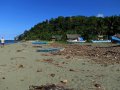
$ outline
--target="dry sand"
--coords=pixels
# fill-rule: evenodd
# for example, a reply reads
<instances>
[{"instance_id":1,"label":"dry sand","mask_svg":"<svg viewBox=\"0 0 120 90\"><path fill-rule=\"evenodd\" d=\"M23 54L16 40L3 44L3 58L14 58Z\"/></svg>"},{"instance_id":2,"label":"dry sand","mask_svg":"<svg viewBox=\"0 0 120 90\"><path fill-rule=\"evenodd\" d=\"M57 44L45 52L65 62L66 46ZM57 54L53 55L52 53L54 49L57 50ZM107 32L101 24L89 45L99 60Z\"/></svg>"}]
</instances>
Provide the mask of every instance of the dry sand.
<instances>
[{"instance_id":1,"label":"dry sand","mask_svg":"<svg viewBox=\"0 0 120 90\"><path fill-rule=\"evenodd\" d=\"M81 56L77 56L71 57L73 56L59 55L53 55L49 53L36 52L37 49L41 47L33 47L33 45L29 42L25 42L23 43L19 43L11 45L7 45L3 48L0 48L0 90L29 90L29 86L33 85L37 86L49 84L63 85L69 88L73 88L75 90L120 90L120 64L105 64L99 63L99 64L95 62L89 58ZM47 47L52 47L49 45L43 45L42 44L42 48ZM64 80L68 80L67 81L66 83L62 83L60 82Z\"/></svg>"}]
</instances>

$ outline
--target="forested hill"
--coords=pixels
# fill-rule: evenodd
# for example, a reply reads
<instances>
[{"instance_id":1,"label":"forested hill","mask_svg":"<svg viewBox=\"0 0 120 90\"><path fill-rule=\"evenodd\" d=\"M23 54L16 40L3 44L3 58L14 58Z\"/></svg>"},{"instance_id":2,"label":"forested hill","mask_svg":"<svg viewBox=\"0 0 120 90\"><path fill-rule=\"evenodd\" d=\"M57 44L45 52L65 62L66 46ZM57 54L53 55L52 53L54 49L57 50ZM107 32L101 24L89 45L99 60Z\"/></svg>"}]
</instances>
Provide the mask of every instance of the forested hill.
<instances>
[{"instance_id":1,"label":"forested hill","mask_svg":"<svg viewBox=\"0 0 120 90\"><path fill-rule=\"evenodd\" d=\"M33 27L29 30L25 30L24 33L16 37L19 40L51 40L51 37L54 35L60 35L62 36L61 40L66 40L66 34L79 34L84 37L84 39L88 40L93 39L98 35L109 35L107 36L113 35L117 33L120 33L120 16L115 16L103 17L105 18L101 17L97 17L93 16L88 17L84 16L76 16L66 17L60 16L57 18L51 18L50 20L46 20L40 23L39 23Z\"/></svg>"}]
</instances>

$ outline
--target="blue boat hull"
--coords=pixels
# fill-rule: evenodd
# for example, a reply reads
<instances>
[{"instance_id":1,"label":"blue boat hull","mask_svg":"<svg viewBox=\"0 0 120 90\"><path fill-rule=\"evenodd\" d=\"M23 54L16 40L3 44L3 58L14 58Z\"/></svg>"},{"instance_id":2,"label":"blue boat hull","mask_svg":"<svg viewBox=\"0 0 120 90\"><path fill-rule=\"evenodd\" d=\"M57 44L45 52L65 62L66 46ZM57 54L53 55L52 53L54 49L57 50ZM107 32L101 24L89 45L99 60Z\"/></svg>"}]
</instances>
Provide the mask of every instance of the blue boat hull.
<instances>
[{"instance_id":1,"label":"blue boat hull","mask_svg":"<svg viewBox=\"0 0 120 90\"><path fill-rule=\"evenodd\" d=\"M46 42L34 42L31 44L49 44Z\"/></svg>"},{"instance_id":2,"label":"blue boat hull","mask_svg":"<svg viewBox=\"0 0 120 90\"><path fill-rule=\"evenodd\" d=\"M111 40L92 40L93 43L106 43L111 42Z\"/></svg>"},{"instance_id":3,"label":"blue boat hull","mask_svg":"<svg viewBox=\"0 0 120 90\"><path fill-rule=\"evenodd\" d=\"M111 38L112 42L115 42L120 44L120 38L116 37L117 36L112 36Z\"/></svg>"},{"instance_id":4,"label":"blue boat hull","mask_svg":"<svg viewBox=\"0 0 120 90\"><path fill-rule=\"evenodd\" d=\"M51 52L60 51L61 48L47 48L43 49L38 49L37 52Z\"/></svg>"}]
</instances>

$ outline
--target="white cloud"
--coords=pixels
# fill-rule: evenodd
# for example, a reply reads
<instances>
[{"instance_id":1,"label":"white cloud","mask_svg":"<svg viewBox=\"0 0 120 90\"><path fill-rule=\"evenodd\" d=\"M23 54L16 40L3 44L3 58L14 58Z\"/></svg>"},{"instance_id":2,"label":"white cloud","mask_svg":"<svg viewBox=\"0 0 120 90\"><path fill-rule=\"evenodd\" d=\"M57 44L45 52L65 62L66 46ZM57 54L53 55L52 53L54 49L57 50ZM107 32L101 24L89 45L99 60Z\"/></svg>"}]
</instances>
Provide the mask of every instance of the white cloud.
<instances>
[{"instance_id":1,"label":"white cloud","mask_svg":"<svg viewBox=\"0 0 120 90\"><path fill-rule=\"evenodd\" d=\"M97 17L104 17L104 15L102 14L97 14Z\"/></svg>"}]
</instances>

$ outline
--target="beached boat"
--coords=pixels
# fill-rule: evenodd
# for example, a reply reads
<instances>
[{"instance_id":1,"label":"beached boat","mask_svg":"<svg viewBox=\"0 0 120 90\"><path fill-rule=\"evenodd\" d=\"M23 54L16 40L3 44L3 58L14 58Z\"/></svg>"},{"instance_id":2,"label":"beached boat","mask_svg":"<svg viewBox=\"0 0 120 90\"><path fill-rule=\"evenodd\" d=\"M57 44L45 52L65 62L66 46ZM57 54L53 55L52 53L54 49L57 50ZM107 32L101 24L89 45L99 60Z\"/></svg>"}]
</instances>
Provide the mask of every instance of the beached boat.
<instances>
[{"instance_id":1,"label":"beached boat","mask_svg":"<svg viewBox=\"0 0 120 90\"><path fill-rule=\"evenodd\" d=\"M61 48L44 48L42 49L38 49L37 52L52 52L61 51L63 49Z\"/></svg>"},{"instance_id":2,"label":"beached boat","mask_svg":"<svg viewBox=\"0 0 120 90\"><path fill-rule=\"evenodd\" d=\"M36 42L32 42L32 44L48 44L48 42L42 41L34 41Z\"/></svg>"},{"instance_id":3,"label":"beached boat","mask_svg":"<svg viewBox=\"0 0 120 90\"><path fill-rule=\"evenodd\" d=\"M120 38L116 36L112 36L111 38L112 42L115 42L120 44Z\"/></svg>"},{"instance_id":4,"label":"beached boat","mask_svg":"<svg viewBox=\"0 0 120 90\"><path fill-rule=\"evenodd\" d=\"M111 40L90 40L94 43L107 43L111 42Z\"/></svg>"},{"instance_id":5,"label":"beached boat","mask_svg":"<svg viewBox=\"0 0 120 90\"><path fill-rule=\"evenodd\" d=\"M72 43L83 43L87 41L83 40L83 37L77 37L77 39L73 40L67 40L67 42Z\"/></svg>"},{"instance_id":6,"label":"beached boat","mask_svg":"<svg viewBox=\"0 0 120 90\"><path fill-rule=\"evenodd\" d=\"M82 43L87 41L81 40L83 41L73 40L67 40L67 42L72 43Z\"/></svg>"}]
</instances>

